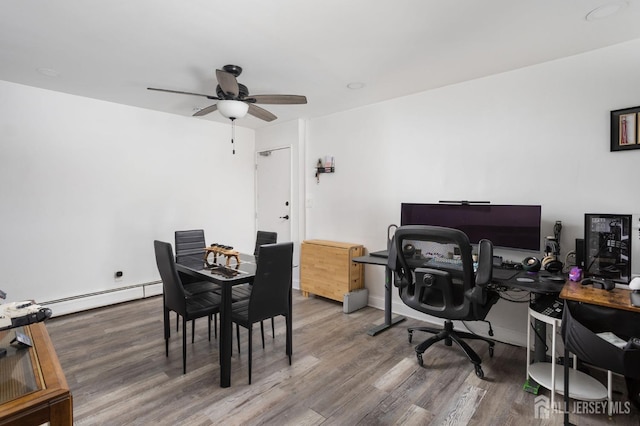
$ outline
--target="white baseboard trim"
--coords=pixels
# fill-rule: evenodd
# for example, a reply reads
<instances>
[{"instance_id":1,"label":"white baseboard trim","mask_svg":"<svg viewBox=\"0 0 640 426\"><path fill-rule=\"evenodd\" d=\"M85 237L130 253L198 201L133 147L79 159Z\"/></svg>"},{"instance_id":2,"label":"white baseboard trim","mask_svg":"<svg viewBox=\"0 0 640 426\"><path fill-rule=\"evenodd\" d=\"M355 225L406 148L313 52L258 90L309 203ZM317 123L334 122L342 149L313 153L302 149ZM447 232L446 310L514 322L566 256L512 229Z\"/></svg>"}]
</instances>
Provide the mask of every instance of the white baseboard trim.
<instances>
[{"instance_id":1,"label":"white baseboard trim","mask_svg":"<svg viewBox=\"0 0 640 426\"><path fill-rule=\"evenodd\" d=\"M38 303L51 309L53 317L69 314L86 310L98 308L120 303L144 298L162 294L162 282L153 282L149 283L131 286L83 295L79 295L68 298Z\"/></svg>"},{"instance_id":2,"label":"white baseboard trim","mask_svg":"<svg viewBox=\"0 0 640 426\"><path fill-rule=\"evenodd\" d=\"M74 296L68 298L38 303L51 309L54 317L107 306L119 303L160 295L163 293L162 282L151 282L148 283L119 288L106 291ZM294 280L292 288L299 289L299 280Z\"/></svg>"}]
</instances>

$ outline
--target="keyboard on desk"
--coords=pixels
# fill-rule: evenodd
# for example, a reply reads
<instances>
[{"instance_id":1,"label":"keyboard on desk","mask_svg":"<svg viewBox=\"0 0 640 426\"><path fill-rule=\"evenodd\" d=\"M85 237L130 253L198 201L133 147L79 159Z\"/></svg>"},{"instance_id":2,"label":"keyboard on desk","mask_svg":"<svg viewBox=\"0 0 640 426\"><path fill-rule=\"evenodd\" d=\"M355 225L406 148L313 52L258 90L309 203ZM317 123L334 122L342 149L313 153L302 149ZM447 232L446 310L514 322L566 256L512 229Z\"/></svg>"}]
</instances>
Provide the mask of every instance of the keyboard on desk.
<instances>
[{"instance_id":1,"label":"keyboard on desk","mask_svg":"<svg viewBox=\"0 0 640 426\"><path fill-rule=\"evenodd\" d=\"M493 279L497 280L502 281L510 280L511 279L520 272L519 270L511 269L506 269L497 267L493 267L492 275Z\"/></svg>"},{"instance_id":2,"label":"keyboard on desk","mask_svg":"<svg viewBox=\"0 0 640 426\"><path fill-rule=\"evenodd\" d=\"M460 259L438 258L431 258L422 266L428 267L449 269L461 271L462 269L462 262ZM493 279L501 281L509 280L519 273L519 271L514 269L508 269L493 267L492 274Z\"/></svg>"},{"instance_id":3,"label":"keyboard on desk","mask_svg":"<svg viewBox=\"0 0 640 426\"><path fill-rule=\"evenodd\" d=\"M462 259L455 259L435 257L426 261L422 266L434 268L439 269L443 268L447 269L451 269L455 270L462 271L463 267L462 266Z\"/></svg>"}]
</instances>

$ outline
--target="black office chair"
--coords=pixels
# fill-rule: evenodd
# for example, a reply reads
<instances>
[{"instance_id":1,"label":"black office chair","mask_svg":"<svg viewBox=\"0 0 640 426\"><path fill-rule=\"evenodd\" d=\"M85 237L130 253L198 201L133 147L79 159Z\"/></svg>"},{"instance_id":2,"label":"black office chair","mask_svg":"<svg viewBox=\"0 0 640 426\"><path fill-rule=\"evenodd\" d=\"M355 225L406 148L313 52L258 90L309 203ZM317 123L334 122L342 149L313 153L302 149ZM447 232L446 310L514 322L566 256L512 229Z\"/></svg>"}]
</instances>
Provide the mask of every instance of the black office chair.
<instances>
[{"instance_id":1,"label":"black office chair","mask_svg":"<svg viewBox=\"0 0 640 426\"><path fill-rule=\"evenodd\" d=\"M461 348L474 365L476 376L484 378L480 357L476 353L463 339L474 339L486 341L489 345L489 355L493 356L494 341L488 338L470 333L454 331L452 320L471 321L484 320L491 307L498 299L497 293L487 290L486 286L491 282L493 247L489 240L481 240L478 249L478 269L474 274L472 251L467 235L460 230L440 227L415 225L417 226L400 226L395 232L394 239L390 249L388 266L395 271L394 283L399 289L400 296L404 303L417 311L433 316L445 319L444 330L428 327L412 327L408 329L409 341L411 343L414 331L424 331L435 335L415 347L418 363L423 366L423 352L433 344L442 340L450 347L454 341ZM418 241L428 243L437 243L457 246L460 253L460 263L437 262L438 258L430 259L415 255L413 244Z\"/></svg>"},{"instance_id":2,"label":"black office chair","mask_svg":"<svg viewBox=\"0 0 640 426\"><path fill-rule=\"evenodd\" d=\"M192 321L192 342L194 341L195 319L208 316L208 329L209 341L211 337L211 320L213 315L218 313L220 309L221 299L219 295L213 292L206 292L193 295L189 295L185 292L176 268L171 244L155 240L154 246L156 262L163 284L164 320L164 331L166 351L166 357L168 353L170 333L169 320L169 312L173 311L183 318L182 326L183 374L186 373L186 321Z\"/></svg>"},{"instance_id":3,"label":"black office chair","mask_svg":"<svg viewBox=\"0 0 640 426\"><path fill-rule=\"evenodd\" d=\"M636 313L583 303L565 301L561 329L564 342L565 352L564 359L568 361L570 352L576 355L579 361L600 368L625 376L629 400L640 410L640 348L632 344L628 344L626 348L619 348L600 337L596 333L607 332L613 332L622 339L628 340L632 337L640 337L640 314ZM564 402L565 406L564 423L569 425L569 362L564 362Z\"/></svg>"},{"instance_id":4,"label":"black office chair","mask_svg":"<svg viewBox=\"0 0 640 426\"><path fill-rule=\"evenodd\" d=\"M287 354L291 366L291 299L292 277L293 245L292 241L278 244L263 245L260 250L256 273L249 299L233 303L232 308L232 321L236 323L238 346L240 341L239 332L239 325L248 329L248 364L249 384L251 384L252 346L252 327L254 323L281 315L285 316L287 333Z\"/></svg>"}]
</instances>

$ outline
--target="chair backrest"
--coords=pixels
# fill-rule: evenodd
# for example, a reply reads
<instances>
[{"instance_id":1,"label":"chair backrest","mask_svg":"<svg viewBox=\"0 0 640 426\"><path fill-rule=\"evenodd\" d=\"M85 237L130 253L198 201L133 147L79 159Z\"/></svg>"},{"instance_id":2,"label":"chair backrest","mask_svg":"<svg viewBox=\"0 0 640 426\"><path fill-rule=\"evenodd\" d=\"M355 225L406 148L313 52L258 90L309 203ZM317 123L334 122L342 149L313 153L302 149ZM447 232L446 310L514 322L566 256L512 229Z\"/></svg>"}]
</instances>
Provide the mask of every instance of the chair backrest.
<instances>
[{"instance_id":1,"label":"chair backrest","mask_svg":"<svg viewBox=\"0 0 640 426\"><path fill-rule=\"evenodd\" d=\"M457 229L429 226L412 225L399 227L395 232L389 255L389 267L395 271L395 284L399 289L400 296L404 303L416 310L437 317L455 320L475 320L484 319L492 304L496 301L495 296L490 298L485 286L491 282L493 248L490 241L482 240L479 245L478 254L478 271L474 273L474 266L472 256L472 248L465 233ZM416 256L414 251L406 248L418 244L433 250L458 251L460 260L456 262L435 257L430 259L422 254Z\"/></svg>"},{"instance_id":2,"label":"chair backrest","mask_svg":"<svg viewBox=\"0 0 640 426\"><path fill-rule=\"evenodd\" d=\"M261 231L257 231L256 241L255 246L254 252L254 256L259 256L260 246L267 244L273 244L277 243L277 233L275 232Z\"/></svg>"},{"instance_id":3,"label":"chair backrest","mask_svg":"<svg viewBox=\"0 0 640 426\"><path fill-rule=\"evenodd\" d=\"M291 297L292 281L293 243L288 241L283 243L263 245L260 250L255 278L253 284L249 304L249 320L253 322L279 315L289 313L289 298Z\"/></svg>"},{"instance_id":4,"label":"chair backrest","mask_svg":"<svg viewBox=\"0 0 640 426\"><path fill-rule=\"evenodd\" d=\"M191 267L202 267L204 262L204 249L206 245L204 230L200 229L195 230L191 230L175 231L176 263Z\"/></svg>"},{"instance_id":5,"label":"chair backrest","mask_svg":"<svg viewBox=\"0 0 640 426\"><path fill-rule=\"evenodd\" d=\"M186 315L186 309L185 292L176 269L172 247L170 243L154 240L154 247L157 267L162 280L163 286L164 303L166 307L177 312L182 315Z\"/></svg>"}]
</instances>

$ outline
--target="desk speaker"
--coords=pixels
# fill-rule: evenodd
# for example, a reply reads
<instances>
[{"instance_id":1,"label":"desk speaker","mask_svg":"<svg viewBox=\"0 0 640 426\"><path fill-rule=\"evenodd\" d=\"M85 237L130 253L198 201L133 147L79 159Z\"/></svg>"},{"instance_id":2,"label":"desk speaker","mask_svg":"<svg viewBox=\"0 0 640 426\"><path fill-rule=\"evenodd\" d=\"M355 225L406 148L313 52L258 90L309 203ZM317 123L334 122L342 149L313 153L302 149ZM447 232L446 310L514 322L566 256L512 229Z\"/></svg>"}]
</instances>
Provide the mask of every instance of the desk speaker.
<instances>
[{"instance_id":1,"label":"desk speaker","mask_svg":"<svg viewBox=\"0 0 640 426\"><path fill-rule=\"evenodd\" d=\"M526 271L532 272L536 272L540 270L541 266L541 264L540 260L535 257L527 257L522 261L523 269Z\"/></svg>"}]
</instances>

